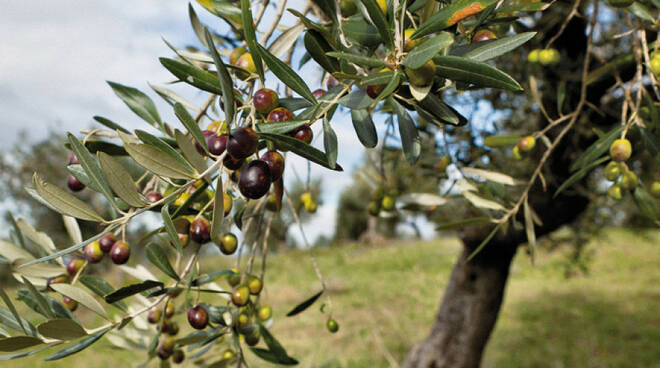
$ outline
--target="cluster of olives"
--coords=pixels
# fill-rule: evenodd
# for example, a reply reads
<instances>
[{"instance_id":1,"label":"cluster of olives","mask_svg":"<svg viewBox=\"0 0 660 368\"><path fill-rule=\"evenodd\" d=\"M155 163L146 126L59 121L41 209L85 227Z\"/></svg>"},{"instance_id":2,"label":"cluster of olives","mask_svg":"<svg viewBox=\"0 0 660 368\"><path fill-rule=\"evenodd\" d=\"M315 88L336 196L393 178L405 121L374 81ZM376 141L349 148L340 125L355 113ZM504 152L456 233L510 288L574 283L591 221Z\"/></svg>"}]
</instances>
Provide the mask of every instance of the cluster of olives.
<instances>
[{"instance_id":1,"label":"cluster of olives","mask_svg":"<svg viewBox=\"0 0 660 368\"><path fill-rule=\"evenodd\" d=\"M284 107L280 107L279 97L275 91L267 88L262 88L254 93L252 99L255 110L264 118L266 122L276 122L291 121L294 117L292 112L288 109ZM244 48L244 47L240 47L233 50L230 56L230 63L250 73L256 73L256 68L251 54ZM313 133L309 125L305 124L290 133L290 135L309 144L313 138ZM316 98L320 98L326 92L320 89L313 92ZM242 79L246 79L247 75L240 72L236 75ZM233 156L230 150L229 154Z\"/></svg>"},{"instance_id":2,"label":"cluster of olives","mask_svg":"<svg viewBox=\"0 0 660 368\"><path fill-rule=\"evenodd\" d=\"M268 159L254 160L246 163L246 159L256 152L258 145L258 138L256 132L250 127L238 128L228 133L225 123L213 122L202 132L210 154L218 156L227 151L222 164L226 169L234 171L234 178L238 175L239 188L245 197L254 199L262 197L270 188L272 179L271 166L274 173L281 175L283 168L283 157L277 152L268 152L263 156L270 157L274 165L268 166ZM185 193L175 201L176 206L185 203L187 197ZM198 151L203 153L203 149L199 143L195 141Z\"/></svg>"},{"instance_id":3,"label":"cluster of olives","mask_svg":"<svg viewBox=\"0 0 660 368\"><path fill-rule=\"evenodd\" d=\"M211 239L210 234L210 223L206 218L202 217L195 218L193 217L188 226L182 226L183 233L178 233L179 240L184 248L189 244L189 239L199 244L206 244L212 240L215 241L222 253L226 255L231 255L235 253L238 247L238 240L236 235L231 232L226 232L217 239ZM189 217L184 217L185 220L189 220L191 216ZM228 211L227 206L225 206L226 214ZM169 245L175 246L171 241ZM232 209L230 205L229 210Z\"/></svg>"},{"instance_id":4,"label":"cluster of olives","mask_svg":"<svg viewBox=\"0 0 660 368\"><path fill-rule=\"evenodd\" d=\"M234 322L238 332L244 337L246 344L253 346L259 342L260 338L260 329L257 320L262 323L271 319L272 315L272 309L269 305L259 306L255 304L258 297L263 288L262 280L254 275L247 275L245 282L241 282L241 277L235 269L234 274L228 278L229 285L233 287L231 298L233 304L237 307L237 311Z\"/></svg>"},{"instance_id":5,"label":"cluster of olives","mask_svg":"<svg viewBox=\"0 0 660 368\"><path fill-rule=\"evenodd\" d=\"M221 122L213 122L202 132L210 155L219 156L226 152L223 162L225 168L233 171L231 178L237 182L241 194L248 199L258 199L264 196L269 191L271 184L277 181L282 177L284 170L284 156L272 147L257 159L250 159L252 155L256 153L258 148L258 135L251 127L242 127L229 131L225 123ZM256 91L252 97L252 104L260 122L264 120L266 124L290 121L294 119L293 113L285 107L280 106L280 99L276 92L270 89L263 88ZM242 47L232 51L232 62L236 65L252 72L252 57ZM313 131L307 123L291 131L289 135L308 144L313 140ZM324 94L325 90L319 89L314 92L315 96L319 97ZM200 143L195 141L197 150L201 153L205 153ZM181 202L185 202L184 198Z\"/></svg>"},{"instance_id":6,"label":"cluster of olives","mask_svg":"<svg viewBox=\"0 0 660 368\"><path fill-rule=\"evenodd\" d=\"M171 356L173 362L177 364L182 363L185 358L185 354L182 349L176 347L176 343L174 339L170 337L165 337L159 345L157 350L157 354L160 359L164 361L168 360Z\"/></svg>"},{"instance_id":7,"label":"cluster of olives","mask_svg":"<svg viewBox=\"0 0 660 368\"><path fill-rule=\"evenodd\" d=\"M62 275L48 278L46 284L46 291L54 291L49 285L63 283L69 283L71 279L76 277L88 263L98 263L103 259L105 254L109 253L111 259L114 264L123 264L127 262L130 256L130 248L129 244L122 240L117 240L113 233L107 233L101 238L86 245L84 249L84 259L78 258L70 258L66 264L66 275ZM77 309L78 303L74 300L65 296L62 299L62 303L72 312Z\"/></svg>"},{"instance_id":8,"label":"cluster of olives","mask_svg":"<svg viewBox=\"0 0 660 368\"><path fill-rule=\"evenodd\" d=\"M608 188L607 195L614 200L621 200L623 197L623 190L629 191L633 190L638 186L639 180L636 174L628 168L624 161L629 159L632 153L632 147L630 141L624 138L614 141L610 147L610 156L613 160L607 164L604 170L604 175L605 179L615 183Z\"/></svg>"},{"instance_id":9,"label":"cluster of olives","mask_svg":"<svg viewBox=\"0 0 660 368\"><path fill-rule=\"evenodd\" d=\"M130 256L130 248L129 244L122 240L117 240L112 233L107 233L97 241L94 241L86 245L84 249L84 259L76 258L70 258L66 264L66 271L67 275L63 275L52 277L47 280L46 287L46 291L52 291L50 285L60 283L68 283L70 279L76 277L88 263L99 263L103 258L106 253L109 253L112 262L119 265L127 262ZM61 302L72 312L77 309L78 303L74 300L64 296Z\"/></svg>"},{"instance_id":10,"label":"cluster of olives","mask_svg":"<svg viewBox=\"0 0 660 368\"><path fill-rule=\"evenodd\" d=\"M86 261L90 263L99 263L107 252L109 255L113 263L119 265L125 264L128 260L130 256L130 246L125 240L117 240L114 234L110 233L105 233L101 238L86 245L84 249L84 256ZM70 263L75 260L70 260L69 263Z\"/></svg>"},{"instance_id":11,"label":"cluster of olives","mask_svg":"<svg viewBox=\"0 0 660 368\"><path fill-rule=\"evenodd\" d=\"M160 332L164 337L162 342L158 347L157 354L161 359L166 360L172 357L173 362L180 363L184 360L185 354L182 350L175 347L175 343L172 337L177 335L180 329L178 323L173 320L176 310L173 300L175 298L179 295L180 291L181 290L177 289L167 294L173 298L165 302L165 307L161 309L151 309L146 319L149 323L157 325Z\"/></svg>"},{"instance_id":12,"label":"cluster of olives","mask_svg":"<svg viewBox=\"0 0 660 368\"><path fill-rule=\"evenodd\" d=\"M536 139L532 136L527 136L522 138L521 138L513 148L512 152L513 158L517 160L521 160L529 155L529 154L535 147L536 143Z\"/></svg>"},{"instance_id":13,"label":"cluster of olives","mask_svg":"<svg viewBox=\"0 0 660 368\"><path fill-rule=\"evenodd\" d=\"M368 211L370 215L374 216L378 216L381 211L390 212L394 210L395 206L396 200L399 194L396 189L387 190L381 186L374 191L371 196L371 200L368 206Z\"/></svg>"},{"instance_id":14,"label":"cluster of olives","mask_svg":"<svg viewBox=\"0 0 660 368\"><path fill-rule=\"evenodd\" d=\"M300 199L302 204L305 211L311 214L315 213L317 210L318 205L317 203L310 192L305 192L301 194Z\"/></svg>"},{"instance_id":15,"label":"cluster of olives","mask_svg":"<svg viewBox=\"0 0 660 368\"><path fill-rule=\"evenodd\" d=\"M293 113L289 109L280 106L279 97L275 91L266 88L262 88L255 92L253 96L253 105L256 111L264 117L265 117L266 122L270 123L290 121L294 119ZM309 124L305 124L288 134L308 144L310 144L313 138L313 133ZM317 89L314 93L315 97L318 98L322 97L325 93L325 91L321 89Z\"/></svg>"},{"instance_id":16,"label":"cluster of olives","mask_svg":"<svg viewBox=\"0 0 660 368\"><path fill-rule=\"evenodd\" d=\"M544 66L552 65L556 64L560 62L561 58L559 51L553 48L548 48L544 49L535 49L531 51L528 55L528 61L531 63L539 63Z\"/></svg>"}]
</instances>

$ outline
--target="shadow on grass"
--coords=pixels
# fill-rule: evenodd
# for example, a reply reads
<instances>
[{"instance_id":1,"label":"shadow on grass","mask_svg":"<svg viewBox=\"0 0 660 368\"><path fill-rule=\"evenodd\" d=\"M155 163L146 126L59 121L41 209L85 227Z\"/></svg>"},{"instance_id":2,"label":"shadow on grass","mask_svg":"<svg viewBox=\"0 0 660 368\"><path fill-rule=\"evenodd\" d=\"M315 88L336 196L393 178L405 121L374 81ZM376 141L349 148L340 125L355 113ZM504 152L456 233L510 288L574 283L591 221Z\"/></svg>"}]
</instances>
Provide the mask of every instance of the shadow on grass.
<instances>
[{"instance_id":1,"label":"shadow on grass","mask_svg":"<svg viewBox=\"0 0 660 368\"><path fill-rule=\"evenodd\" d=\"M517 302L505 306L505 314L499 321L486 352L483 367L550 367L555 368L576 367L660 367L660 293L649 292L638 295L625 295L618 299L616 295L582 294L578 292L552 292L540 294L536 300Z\"/></svg>"}]
</instances>

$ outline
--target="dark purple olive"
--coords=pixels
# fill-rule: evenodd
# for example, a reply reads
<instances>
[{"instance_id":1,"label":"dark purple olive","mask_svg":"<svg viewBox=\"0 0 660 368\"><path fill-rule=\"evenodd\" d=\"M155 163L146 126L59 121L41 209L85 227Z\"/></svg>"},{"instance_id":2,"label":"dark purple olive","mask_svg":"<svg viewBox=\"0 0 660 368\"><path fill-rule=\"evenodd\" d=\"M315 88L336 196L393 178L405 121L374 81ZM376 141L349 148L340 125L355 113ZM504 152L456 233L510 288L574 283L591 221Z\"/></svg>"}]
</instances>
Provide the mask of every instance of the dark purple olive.
<instances>
[{"instance_id":1,"label":"dark purple olive","mask_svg":"<svg viewBox=\"0 0 660 368\"><path fill-rule=\"evenodd\" d=\"M185 354L183 350L179 349L177 349L173 352L172 357L172 361L177 364L179 364L183 362L185 358Z\"/></svg>"},{"instance_id":2,"label":"dark purple olive","mask_svg":"<svg viewBox=\"0 0 660 368\"><path fill-rule=\"evenodd\" d=\"M241 171L238 183L241 193L246 197L252 199L258 199L265 195L269 190L271 182L271 174L267 163L261 160L254 160L247 163L247 164Z\"/></svg>"},{"instance_id":3,"label":"dark purple olive","mask_svg":"<svg viewBox=\"0 0 660 368\"><path fill-rule=\"evenodd\" d=\"M270 89L262 88L255 92L253 96L253 104L257 112L261 114L268 114L272 110L279 106L279 100L278 96L276 92Z\"/></svg>"},{"instance_id":4,"label":"dark purple olive","mask_svg":"<svg viewBox=\"0 0 660 368\"><path fill-rule=\"evenodd\" d=\"M313 137L313 132L310 126L306 124L297 129L292 133L293 137L302 141L308 144L312 143Z\"/></svg>"},{"instance_id":5,"label":"dark purple olive","mask_svg":"<svg viewBox=\"0 0 660 368\"><path fill-rule=\"evenodd\" d=\"M209 130L204 130L202 133L208 147L208 138L217 134L213 131ZM195 139L194 144L194 145L199 154L205 155L205 152L201 144L196 140Z\"/></svg>"},{"instance_id":6,"label":"dark purple olive","mask_svg":"<svg viewBox=\"0 0 660 368\"><path fill-rule=\"evenodd\" d=\"M76 178L72 175L70 173L67 177L67 187L73 192L78 192L84 189L85 185L83 184Z\"/></svg>"},{"instance_id":7,"label":"dark purple olive","mask_svg":"<svg viewBox=\"0 0 660 368\"><path fill-rule=\"evenodd\" d=\"M192 307L188 310L187 317L190 325L194 328L199 330L203 329L207 326L209 318L208 313L204 307L200 305L195 305L197 306Z\"/></svg>"},{"instance_id":8,"label":"dark purple olive","mask_svg":"<svg viewBox=\"0 0 660 368\"><path fill-rule=\"evenodd\" d=\"M163 198L162 194L156 191L150 191L145 194L146 199L151 203L154 203L159 201Z\"/></svg>"},{"instance_id":9,"label":"dark purple olive","mask_svg":"<svg viewBox=\"0 0 660 368\"><path fill-rule=\"evenodd\" d=\"M207 145L210 153L214 155L221 155L225 150L227 145L228 135L219 135L215 134L210 136L206 139Z\"/></svg>"},{"instance_id":10,"label":"dark purple olive","mask_svg":"<svg viewBox=\"0 0 660 368\"><path fill-rule=\"evenodd\" d=\"M69 260L66 266L67 272L68 275L72 277L76 275L83 266L84 264L84 260L80 259L76 259L74 258Z\"/></svg>"},{"instance_id":11,"label":"dark purple olive","mask_svg":"<svg viewBox=\"0 0 660 368\"><path fill-rule=\"evenodd\" d=\"M327 79L326 86L328 90L329 90L335 87L339 84L338 80L333 76L331 76Z\"/></svg>"},{"instance_id":12,"label":"dark purple olive","mask_svg":"<svg viewBox=\"0 0 660 368\"><path fill-rule=\"evenodd\" d=\"M289 121L293 120L294 117L292 112L288 109L283 107L279 107L274 109L268 114L267 119L268 122L280 122Z\"/></svg>"},{"instance_id":13,"label":"dark purple olive","mask_svg":"<svg viewBox=\"0 0 660 368\"><path fill-rule=\"evenodd\" d=\"M261 156L261 160L265 162L268 166L270 171L271 177L271 182L274 182L280 179L283 173L284 169L284 158L279 152L275 151L268 151Z\"/></svg>"},{"instance_id":14,"label":"dark purple olive","mask_svg":"<svg viewBox=\"0 0 660 368\"><path fill-rule=\"evenodd\" d=\"M117 240L113 233L107 233L101 237L98 242L100 247L101 251L105 253L110 253L111 249Z\"/></svg>"},{"instance_id":15,"label":"dark purple olive","mask_svg":"<svg viewBox=\"0 0 660 368\"><path fill-rule=\"evenodd\" d=\"M191 223L190 228L190 238L194 241L200 244L207 243L210 239L210 225L207 219L202 218L198 218Z\"/></svg>"},{"instance_id":16,"label":"dark purple olive","mask_svg":"<svg viewBox=\"0 0 660 368\"><path fill-rule=\"evenodd\" d=\"M117 241L112 247L110 253L110 257L113 263L118 265L125 264L128 260L130 256L130 248L129 244L123 241Z\"/></svg>"},{"instance_id":17,"label":"dark purple olive","mask_svg":"<svg viewBox=\"0 0 660 368\"><path fill-rule=\"evenodd\" d=\"M243 128L239 128L232 131L228 141L227 148L228 154L237 159L243 159L248 157L254 153L258 145L258 138L256 132L252 129L248 127Z\"/></svg>"},{"instance_id":18,"label":"dark purple olive","mask_svg":"<svg viewBox=\"0 0 660 368\"><path fill-rule=\"evenodd\" d=\"M240 169L243 165L245 161L245 159L236 159L229 155L226 155L223 161L224 167L225 167L230 170L236 170Z\"/></svg>"}]
</instances>

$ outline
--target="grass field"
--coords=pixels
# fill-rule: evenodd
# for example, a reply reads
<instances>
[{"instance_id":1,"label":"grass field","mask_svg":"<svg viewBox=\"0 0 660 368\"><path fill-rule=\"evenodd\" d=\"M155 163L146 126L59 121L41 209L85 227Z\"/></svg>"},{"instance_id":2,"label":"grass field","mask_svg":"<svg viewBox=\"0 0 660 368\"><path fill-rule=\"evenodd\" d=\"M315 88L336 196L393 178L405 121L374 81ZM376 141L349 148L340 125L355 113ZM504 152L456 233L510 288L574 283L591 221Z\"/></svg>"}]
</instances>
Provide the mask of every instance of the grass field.
<instances>
[{"instance_id":1,"label":"grass field","mask_svg":"<svg viewBox=\"0 0 660 368\"><path fill-rule=\"evenodd\" d=\"M535 266L530 265L529 259L521 251L514 264L501 315L485 353L483 367L660 367L660 232L633 233L622 231L608 231L588 246L594 253L588 276L564 277L565 249L549 253L541 250ZM275 323L271 330L293 356L300 360L300 367L390 367L401 361L410 347L426 335L459 249L459 243L453 239L440 239L435 241L392 245L376 248L365 248L357 245L316 251L317 258L329 285L333 315L342 326L337 334L330 334L324 329L325 317L316 305L295 318L283 317L289 308L311 295L320 288L307 253L296 251L270 257L264 297L274 307ZM104 341L69 359L53 363L43 363L43 353L31 358L0 363L0 367L130 367L142 362L145 354L114 350ZM253 367L268 366L250 356L249 361ZM223 261L209 260L204 265L217 267Z\"/></svg>"}]
</instances>

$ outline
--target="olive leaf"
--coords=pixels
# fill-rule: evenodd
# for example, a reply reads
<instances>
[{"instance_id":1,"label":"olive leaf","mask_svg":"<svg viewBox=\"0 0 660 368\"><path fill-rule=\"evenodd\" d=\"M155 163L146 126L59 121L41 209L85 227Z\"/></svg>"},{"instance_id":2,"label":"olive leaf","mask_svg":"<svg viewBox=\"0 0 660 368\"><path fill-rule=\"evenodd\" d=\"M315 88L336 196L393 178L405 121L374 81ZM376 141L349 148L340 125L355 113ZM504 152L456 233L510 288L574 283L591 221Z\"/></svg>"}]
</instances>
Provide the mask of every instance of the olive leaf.
<instances>
[{"instance_id":1,"label":"olive leaf","mask_svg":"<svg viewBox=\"0 0 660 368\"><path fill-rule=\"evenodd\" d=\"M160 58L159 61L165 68L182 81L200 89L209 92L221 95L222 91L218 77L196 66L177 60L165 58Z\"/></svg>"},{"instance_id":2,"label":"olive leaf","mask_svg":"<svg viewBox=\"0 0 660 368\"><path fill-rule=\"evenodd\" d=\"M421 154L421 138L420 138L416 127L412 119L403 106L393 99L389 99L394 108L397 116L403 151L408 162L412 165L416 163Z\"/></svg>"},{"instance_id":3,"label":"olive leaf","mask_svg":"<svg viewBox=\"0 0 660 368\"><path fill-rule=\"evenodd\" d=\"M57 292L74 300L83 306L89 309L104 318L109 319L107 314L105 310L102 305L87 292L82 289L78 287L66 284L52 284L49 286Z\"/></svg>"},{"instance_id":4,"label":"olive leaf","mask_svg":"<svg viewBox=\"0 0 660 368\"><path fill-rule=\"evenodd\" d=\"M438 54L442 50L450 46L454 42L452 35L446 32L441 32L441 33L425 41L410 51L406 57L402 60L401 64L414 69L421 67Z\"/></svg>"},{"instance_id":5,"label":"olive leaf","mask_svg":"<svg viewBox=\"0 0 660 368\"><path fill-rule=\"evenodd\" d=\"M82 339L77 342L70 345L66 348L58 351L44 359L47 361L51 361L60 359L69 356L78 352L88 347L104 336L107 332L111 330L111 326L100 331L95 334L89 336Z\"/></svg>"},{"instance_id":6,"label":"olive leaf","mask_svg":"<svg viewBox=\"0 0 660 368\"><path fill-rule=\"evenodd\" d=\"M39 333L45 337L60 340L71 340L88 335L85 329L76 322L70 319L53 319L36 326Z\"/></svg>"},{"instance_id":7,"label":"olive leaf","mask_svg":"<svg viewBox=\"0 0 660 368\"><path fill-rule=\"evenodd\" d=\"M205 28L205 34L208 45L216 67L222 92L222 97L224 104L225 119L228 125L233 122L235 114L235 107L233 82L227 69L222 61L214 44L210 32ZM202 139L201 144L205 145L201 136L201 132L198 133L190 131L197 140ZM259 60L258 59L254 59L255 63Z\"/></svg>"},{"instance_id":8,"label":"olive leaf","mask_svg":"<svg viewBox=\"0 0 660 368\"><path fill-rule=\"evenodd\" d=\"M81 275L78 280L86 287L97 295L103 297L115 291L115 290L108 282L101 278L96 276L90 275ZM111 304L115 307L125 312L128 310L127 306L121 301Z\"/></svg>"},{"instance_id":9,"label":"olive leaf","mask_svg":"<svg viewBox=\"0 0 660 368\"><path fill-rule=\"evenodd\" d=\"M67 135L69 143L78 160L91 181L94 185L94 187L100 189L100 192L106 197L113 207L117 207L114 201L114 196L105 176L99 164L96 159L76 137L73 134L69 133Z\"/></svg>"},{"instance_id":10,"label":"olive leaf","mask_svg":"<svg viewBox=\"0 0 660 368\"><path fill-rule=\"evenodd\" d=\"M250 52L252 56L257 73L262 81L265 81L262 61L263 54L260 51L261 46L257 43L253 18L250 6L251 6L250 0L240 0L241 16L243 27L243 34Z\"/></svg>"},{"instance_id":11,"label":"olive leaf","mask_svg":"<svg viewBox=\"0 0 660 368\"><path fill-rule=\"evenodd\" d=\"M271 71L286 85L301 96L313 104L317 103L316 99L313 95L305 81L285 63L273 55L261 46L257 44L257 49L260 54Z\"/></svg>"},{"instance_id":12,"label":"olive leaf","mask_svg":"<svg viewBox=\"0 0 660 368\"><path fill-rule=\"evenodd\" d=\"M324 144L326 155L328 159L328 164L330 168L335 168L338 154L338 149L337 136L335 132L331 126L327 117L324 117L323 120Z\"/></svg>"},{"instance_id":13,"label":"olive leaf","mask_svg":"<svg viewBox=\"0 0 660 368\"><path fill-rule=\"evenodd\" d=\"M315 294L311 297L302 302L296 306L289 312L285 315L288 317L291 317L298 314L302 312L308 308L323 294L324 290L322 290Z\"/></svg>"},{"instance_id":14,"label":"olive leaf","mask_svg":"<svg viewBox=\"0 0 660 368\"><path fill-rule=\"evenodd\" d=\"M612 143L620 136L621 132L625 129L625 125L619 125L611 130L600 138L585 150L580 157L578 157L570 167L570 171L575 171L581 168L584 168L590 164L595 160L608 151Z\"/></svg>"},{"instance_id":15,"label":"olive leaf","mask_svg":"<svg viewBox=\"0 0 660 368\"><path fill-rule=\"evenodd\" d=\"M117 195L120 198L128 204L134 207L143 207L147 204L140 195L133 179L126 169L113 157L103 152L98 152L97 155L102 169L112 189Z\"/></svg>"},{"instance_id":16,"label":"olive leaf","mask_svg":"<svg viewBox=\"0 0 660 368\"><path fill-rule=\"evenodd\" d=\"M162 122L155 105L151 99L147 95L135 88L119 84L111 81L107 81L114 92L131 110L148 123L156 127L162 127Z\"/></svg>"},{"instance_id":17,"label":"olive leaf","mask_svg":"<svg viewBox=\"0 0 660 368\"><path fill-rule=\"evenodd\" d=\"M26 334L27 334L27 330L26 329L22 322L22 320L17 311L11 300L4 290L5 289L0 289L0 296L3 300L9 309L9 310L13 316L17 326L19 326L22 331Z\"/></svg>"},{"instance_id":18,"label":"olive leaf","mask_svg":"<svg viewBox=\"0 0 660 368\"><path fill-rule=\"evenodd\" d=\"M157 287L161 288L164 286L162 282L152 280L148 280L143 282L123 287L111 293L104 296L104 299L107 303L112 304L123 299L141 292L152 289Z\"/></svg>"},{"instance_id":19,"label":"olive leaf","mask_svg":"<svg viewBox=\"0 0 660 368\"><path fill-rule=\"evenodd\" d=\"M36 337L30 336L14 336L0 339L0 351L5 352L11 352L42 344L44 344L42 340Z\"/></svg>"},{"instance_id":20,"label":"olive leaf","mask_svg":"<svg viewBox=\"0 0 660 368\"><path fill-rule=\"evenodd\" d=\"M436 65L436 75L455 81L465 82L480 87L491 87L514 91L521 91L522 87L511 77L505 73L485 63L458 56L437 56L433 59Z\"/></svg>"},{"instance_id":21,"label":"olive leaf","mask_svg":"<svg viewBox=\"0 0 660 368\"><path fill-rule=\"evenodd\" d=\"M392 35L393 34L392 29L388 23L386 17L376 0L360 0L361 4L363 5L366 10L371 21L377 30L381 37L389 47L393 47L394 41Z\"/></svg>"},{"instance_id":22,"label":"olive leaf","mask_svg":"<svg viewBox=\"0 0 660 368\"><path fill-rule=\"evenodd\" d=\"M167 177L178 179L189 179L194 177L194 171L190 168L183 165L162 150L153 146L145 144L130 143L126 143L125 147L131 157L141 166L157 175Z\"/></svg>"},{"instance_id":23,"label":"olive leaf","mask_svg":"<svg viewBox=\"0 0 660 368\"><path fill-rule=\"evenodd\" d=\"M89 205L76 197L53 185L44 181L35 173L33 177L33 183L36 193L40 199L49 204L52 208L61 213L66 215L84 220L99 222L105 222L105 220Z\"/></svg>"},{"instance_id":24,"label":"olive leaf","mask_svg":"<svg viewBox=\"0 0 660 368\"><path fill-rule=\"evenodd\" d=\"M327 55L339 59L345 60L360 66L374 68L382 68L388 66L387 62L381 59L350 53L344 52L336 52L332 51L325 54Z\"/></svg>"},{"instance_id":25,"label":"olive leaf","mask_svg":"<svg viewBox=\"0 0 660 368\"><path fill-rule=\"evenodd\" d=\"M150 262L164 273L174 279L178 281L179 277L168 259L164 249L157 243L150 243L146 248L146 255Z\"/></svg>"},{"instance_id":26,"label":"olive leaf","mask_svg":"<svg viewBox=\"0 0 660 368\"><path fill-rule=\"evenodd\" d=\"M411 39L416 39L424 36L433 33L443 30L470 16L478 13L497 2L496 0L458 0L441 9L430 18L423 23L419 27L412 36Z\"/></svg>"},{"instance_id":27,"label":"olive leaf","mask_svg":"<svg viewBox=\"0 0 660 368\"><path fill-rule=\"evenodd\" d=\"M208 148L202 132L197 123L182 104L177 102L174 106L174 112L177 117L203 149L204 151L208 153Z\"/></svg>"},{"instance_id":28,"label":"olive leaf","mask_svg":"<svg viewBox=\"0 0 660 368\"><path fill-rule=\"evenodd\" d=\"M377 132L370 113L367 109L353 109L351 112L353 126L360 141L366 148L374 148L378 142Z\"/></svg>"},{"instance_id":29,"label":"olive leaf","mask_svg":"<svg viewBox=\"0 0 660 368\"><path fill-rule=\"evenodd\" d=\"M282 149L290 151L298 155L324 167L337 171L343 171L343 168L337 164L333 167L330 167L328 157L323 152L300 140L286 135L266 133L258 133L260 137L274 142L277 146L282 148Z\"/></svg>"}]
</instances>

